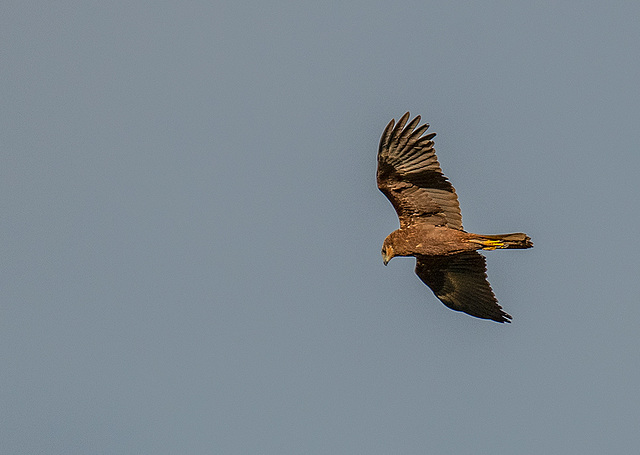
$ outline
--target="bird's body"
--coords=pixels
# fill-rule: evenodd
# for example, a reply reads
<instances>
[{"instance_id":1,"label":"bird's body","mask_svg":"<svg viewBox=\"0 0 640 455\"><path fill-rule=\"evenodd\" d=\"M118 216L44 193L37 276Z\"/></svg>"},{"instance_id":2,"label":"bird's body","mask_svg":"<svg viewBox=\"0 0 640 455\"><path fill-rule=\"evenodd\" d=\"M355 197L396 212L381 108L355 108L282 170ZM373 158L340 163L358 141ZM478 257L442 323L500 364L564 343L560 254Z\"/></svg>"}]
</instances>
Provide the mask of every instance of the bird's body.
<instances>
[{"instance_id":1,"label":"bird's body","mask_svg":"<svg viewBox=\"0 0 640 455\"><path fill-rule=\"evenodd\" d=\"M383 243L382 254L385 265L395 256L416 256L416 273L444 304L455 310L464 312L476 317L502 322L509 322L510 317L499 305L487 280L485 258L475 250L522 249L533 247L527 234L520 233L493 235L480 235L466 232L462 227L462 219L455 189L441 171L433 146L434 133L423 135L429 125L418 126L420 121L419 115L407 125L409 117L408 111L397 123L393 119L387 126L381 138L378 154L377 180L379 189L386 195L396 210L400 223L400 228L392 232Z\"/></svg>"},{"instance_id":2,"label":"bird's body","mask_svg":"<svg viewBox=\"0 0 640 455\"><path fill-rule=\"evenodd\" d=\"M385 245L393 249L393 256L433 256L448 255L460 253L467 251L474 251L478 249L478 245L470 242L476 235L464 231L451 229L443 226L437 226L431 225L419 224L417 225L410 225L392 232L385 240Z\"/></svg>"}]
</instances>

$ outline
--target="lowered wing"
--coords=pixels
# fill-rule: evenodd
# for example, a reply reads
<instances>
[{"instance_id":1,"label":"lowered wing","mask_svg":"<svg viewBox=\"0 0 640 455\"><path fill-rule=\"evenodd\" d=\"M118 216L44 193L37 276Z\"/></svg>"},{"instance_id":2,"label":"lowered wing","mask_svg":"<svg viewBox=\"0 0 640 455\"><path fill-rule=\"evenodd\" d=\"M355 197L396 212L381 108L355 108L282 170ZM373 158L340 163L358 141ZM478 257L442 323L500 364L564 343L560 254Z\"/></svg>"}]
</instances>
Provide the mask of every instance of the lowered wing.
<instances>
[{"instance_id":1,"label":"lowered wing","mask_svg":"<svg viewBox=\"0 0 640 455\"><path fill-rule=\"evenodd\" d=\"M415 271L418 276L448 308L480 318L493 320L497 322L510 322L511 316L503 311L496 298L487 279L485 258L477 252L468 252L449 256L427 257L418 257Z\"/></svg>"}]
</instances>

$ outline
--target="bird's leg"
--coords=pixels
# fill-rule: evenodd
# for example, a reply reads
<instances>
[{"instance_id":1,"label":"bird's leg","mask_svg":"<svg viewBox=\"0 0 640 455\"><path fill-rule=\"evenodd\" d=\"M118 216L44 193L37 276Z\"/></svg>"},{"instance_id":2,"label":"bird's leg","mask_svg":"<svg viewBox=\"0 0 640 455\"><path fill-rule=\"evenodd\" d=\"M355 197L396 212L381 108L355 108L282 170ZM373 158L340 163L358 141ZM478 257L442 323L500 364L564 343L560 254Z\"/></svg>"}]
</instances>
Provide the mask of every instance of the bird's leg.
<instances>
[{"instance_id":1,"label":"bird's leg","mask_svg":"<svg viewBox=\"0 0 640 455\"><path fill-rule=\"evenodd\" d=\"M481 249L490 251L494 250L498 248L507 248L507 245L503 242L497 240L477 239L470 239L467 241L481 245Z\"/></svg>"}]
</instances>

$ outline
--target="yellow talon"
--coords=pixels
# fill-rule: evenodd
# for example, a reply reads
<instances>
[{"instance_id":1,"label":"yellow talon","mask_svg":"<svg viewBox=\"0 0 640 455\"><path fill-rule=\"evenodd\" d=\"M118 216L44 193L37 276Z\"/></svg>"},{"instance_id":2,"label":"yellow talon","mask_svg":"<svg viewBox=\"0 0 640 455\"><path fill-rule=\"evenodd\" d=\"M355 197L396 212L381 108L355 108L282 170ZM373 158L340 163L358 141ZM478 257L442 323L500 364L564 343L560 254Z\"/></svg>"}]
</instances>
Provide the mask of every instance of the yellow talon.
<instances>
[{"instance_id":1,"label":"yellow talon","mask_svg":"<svg viewBox=\"0 0 640 455\"><path fill-rule=\"evenodd\" d=\"M485 250L490 251L494 250L498 248L506 248L505 244L503 242L496 240L477 240L473 239L475 240L470 240L470 242L475 243L482 245L482 249Z\"/></svg>"},{"instance_id":2,"label":"yellow talon","mask_svg":"<svg viewBox=\"0 0 640 455\"><path fill-rule=\"evenodd\" d=\"M494 250L497 248L502 248L505 246L504 243L496 240L487 240L483 242L484 248L482 249L486 250L490 250L488 251Z\"/></svg>"}]
</instances>

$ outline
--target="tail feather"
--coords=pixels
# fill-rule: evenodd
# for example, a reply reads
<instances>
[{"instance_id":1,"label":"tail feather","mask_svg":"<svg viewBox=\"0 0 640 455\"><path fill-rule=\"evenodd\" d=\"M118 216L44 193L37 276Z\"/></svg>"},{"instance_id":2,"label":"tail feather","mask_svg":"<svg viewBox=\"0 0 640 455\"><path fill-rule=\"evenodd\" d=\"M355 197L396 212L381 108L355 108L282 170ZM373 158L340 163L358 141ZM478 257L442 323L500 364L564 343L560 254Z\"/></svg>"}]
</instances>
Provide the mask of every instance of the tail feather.
<instances>
[{"instance_id":1,"label":"tail feather","mask_svg":"<svg viewBox=\"0 0 640 455\"><path fill-rule=\"evenodd\" d=\"M513 233L509 234L487 235L482 235L478 237L477 242L481 245L483 250L493 250L498 248L503 249L525 249L533 247L530 237L523 233Z\"/></svg>"}]
</instances>

